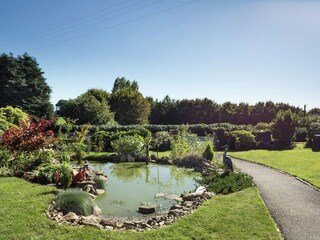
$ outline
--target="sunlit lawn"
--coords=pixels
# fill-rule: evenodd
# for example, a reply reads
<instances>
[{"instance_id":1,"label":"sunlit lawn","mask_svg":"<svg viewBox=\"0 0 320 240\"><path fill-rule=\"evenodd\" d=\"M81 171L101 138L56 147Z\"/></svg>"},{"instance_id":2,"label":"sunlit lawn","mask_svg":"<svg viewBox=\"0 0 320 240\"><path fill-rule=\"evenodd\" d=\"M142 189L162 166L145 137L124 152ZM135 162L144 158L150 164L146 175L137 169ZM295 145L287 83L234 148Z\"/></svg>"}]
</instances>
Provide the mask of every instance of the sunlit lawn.
<instances>
[{"instance_id":1,"label":"sunlit lawn","mask_svg":"<svg viewBox=\"0 0 320 240\"><path fill-rule=\"evenodd\" d=\"M192 214L182 218L172 225L164 227L158 230L153 230L144 232L122 231L108 231L100 230L89 227L84 228L74 227L60 226L48 219L44 213L48 206L48 204L54 197L55 188L29 183L21 179L0 177L0 239L108 239L219 239L280 239L274 223L272 219L269 215L256 189L250 188L237 193L224 196L217 196L207 202Z\"/></svg>"},{"instance_id":2,"label":"sunlit lawn","mask_svg":"<svg viewBox=\"0 0 320 240\"><path fill-rule=\"evenodd\" d=\"M254 150L239 152L230 152L230 156L264 164L291 174L298 177L303 179L320 188L320 152L312 152L312 149L303 148L303 146L300 142L295 149L291 150L276 151L264 150Z\"/></svg>"}]
</instances>

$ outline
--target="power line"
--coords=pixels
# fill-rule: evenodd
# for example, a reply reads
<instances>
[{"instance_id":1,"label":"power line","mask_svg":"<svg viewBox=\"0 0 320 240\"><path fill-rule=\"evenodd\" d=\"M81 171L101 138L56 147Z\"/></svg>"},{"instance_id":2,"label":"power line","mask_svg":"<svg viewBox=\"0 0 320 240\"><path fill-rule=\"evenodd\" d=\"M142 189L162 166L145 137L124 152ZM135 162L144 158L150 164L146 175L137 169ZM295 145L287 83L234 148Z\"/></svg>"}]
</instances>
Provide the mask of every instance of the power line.
<instances>
[{"instance_id":1,"label":"power line","mask_svg":"<svg viewBox=\"0 0 320 240\"><path fill-rule=\"evenodd\" d=\"M84 34L81 34L70 38L55 42L54 43L45 45L41 47L30 49L32 50L36 50L45 48L53 46L66 42L76 39L88 36L111 29L112 29L134 22L147 18L164 13L175 9L180 8L193 3L200 1L201 0L193 0L180 4L176 5L172 7L167 8L148 14L144 15L140 17L134 18L130 20L126 21L106 27L91 31Z\"/></svg>"},{"instance_id":2,"label":"power line","mask_svg":"<svg viewBox=\"0 0 320 240\"><path fill-rule=\"evenodd\" d=\"M129 13L135 11L140 8L144 7L144 6L136 8L130 10L131 7L133 7L147 1L148 0L144 0L134 3L132 3L121 8L110 12L102 13L130 0L126 0L99 11L92 13L86 15L77 19L82 21L76 23L72 22L67 22L63 24L46 31L34 34L26 38L15 41L1 46L6 47L12 46L14 49L22 47L27 45L28 46L33 43L57 37L58 36L81 30L82 27L86 27L92 25L105 21L103 18L108 17L107 19L109 19L125 14L121 13L115 16L114 14L123 10L129 8L125 13ZM90 20L83 20L84 18L93 18ZM146 4L148 5L154 5L153 4ZM100 14L97 17L97 13ZM159 0L156 2L163 1ZM112 18L110 16L114 15Z\"/></svg>"}]
</instances>

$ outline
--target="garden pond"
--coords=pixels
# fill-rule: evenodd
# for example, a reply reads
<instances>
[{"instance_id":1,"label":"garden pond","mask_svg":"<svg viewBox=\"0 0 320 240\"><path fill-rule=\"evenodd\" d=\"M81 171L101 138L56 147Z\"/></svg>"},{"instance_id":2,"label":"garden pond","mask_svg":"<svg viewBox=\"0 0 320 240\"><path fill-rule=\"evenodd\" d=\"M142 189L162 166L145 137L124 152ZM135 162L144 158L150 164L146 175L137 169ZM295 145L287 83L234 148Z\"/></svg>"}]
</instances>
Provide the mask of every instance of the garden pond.
<instances>
[{"instance_id":1,"label":"garden pond","mask_svg":"<svg viewBox=\"0 0 320 240\"><path fill-rule=\"evenodd\" d=\"M156 205L156 213L160 213L168 211L170 207L177 203L174 199L184 193L195 190L196 186L195 178L201 175L191 170L180 168L170 165L165 165L138 163L93 163L92 165L96 170L101 170L108 175L108 183L105 189L105 193L99 196L95 200L96 204L101 208L104 215L107 216L120 216L132 217L141 216L141 214L137 212L140 205Z\"/></svg>"}]
</instances>

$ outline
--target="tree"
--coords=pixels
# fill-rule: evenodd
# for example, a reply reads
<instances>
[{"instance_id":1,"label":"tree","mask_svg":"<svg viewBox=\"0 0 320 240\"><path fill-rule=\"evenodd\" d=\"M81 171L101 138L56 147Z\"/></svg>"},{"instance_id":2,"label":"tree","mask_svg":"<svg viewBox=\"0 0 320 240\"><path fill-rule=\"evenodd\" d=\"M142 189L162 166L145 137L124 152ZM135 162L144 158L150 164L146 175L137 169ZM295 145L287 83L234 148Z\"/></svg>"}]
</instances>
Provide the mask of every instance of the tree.
<instances>
[{"instance_id":1,"label":"tree","mask_svg":"<svg viewBox=\"0 0 320 240\"><path fill-rule=\"evenodd\" d=\"M6 106L8 107L0 108L0 133L12 127L18 127L19 123L22 121L26 121L28 117L28 114L24 112L20 109L18 108L14 108L10 106Z\"/></svg>"},{"instance_id":2,"label":"tree","mask_svg":"<svg viewBox=\"0 0 320 240\"><path fill-rule=\"evenodd\" d=\"M32 57L25 53L24 55L15 57L12 54L8 55L3 53L0 57L0 107L12 106L20 108L30 114L39 118L42 117L48 117L52 115L53 111L53 106L50 102L51 89L47 84L42 72L35 58Z\"/></svg>"},{"instance_id":3,"label":"tree","mask_svg":"<svg viewBox=\"0 0 320 240\"><path fill-rule=\"evenodd\" d=\"M85 93L81 95L75 99L64 100L60 100L56 105L56 111L57 115L73 119L77 119L76 124L84 124L88 123L93 124L109 124L114 123L114 114L110 111L110 107L107 100L108 96L108 93L102 90L96 89L90 89Z\"/></svg>"},{"instance_id":4,"label":"tree","mask_svg":"<svg viewBox=\"0 0 320 240\"><path fill-rule=\"evenodd\" d=\"M148 123L148 119L150 114L150 105L149 101L145 98L143 96L138 90L138 85L134 80L131 84L130 81L123 78L122 77L120 81L118 77L115 81L110 100L111 109L115 114L115 119L118 123L123 125L138 124L144 124Z\"/></svg>"},{"instance_id":5,"label":"tree","mask_svg":"<svg viewBox=\"0 0 320 240\"><path fill-rule=\"evenodd\" d=\"M293 115L290 109L285 111L279 111L274 121L272 131L273 137L278 147L285 148L289 148L293 146L294 139L295 133L295 124Z\"/></svg>"},{"instance_id":6,"label":"tree","mask_svg":"<svg viewBox=\"0 0 320 240\"><path fill-rule=\"evenodd\" d=\"M137 81L135 81L131 82L131 81L123 77L119 77L117 78L116 78L113 86L112 93L113 94L117 91L126 88L128 88L132 90L137 92L139 91L139 87Z\"/></svg>"}]
</instances>

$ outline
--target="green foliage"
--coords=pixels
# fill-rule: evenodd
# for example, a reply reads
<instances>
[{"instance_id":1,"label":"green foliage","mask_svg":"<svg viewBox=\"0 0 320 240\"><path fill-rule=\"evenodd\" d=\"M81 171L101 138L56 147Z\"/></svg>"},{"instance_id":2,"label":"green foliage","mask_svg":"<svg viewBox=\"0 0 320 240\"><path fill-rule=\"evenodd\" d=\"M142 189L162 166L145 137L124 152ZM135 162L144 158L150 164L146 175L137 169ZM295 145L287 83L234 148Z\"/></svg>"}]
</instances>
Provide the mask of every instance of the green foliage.
<instances>
[{"instance_id":1,"label":"green foliage","mask_svg":"<svg viewBox=\"0 0 320 240\"><path fill-rule=\"evenodd\" d=\"M295 141L298 142L305 142L307 138L307 128L305 127L297 127L295 130Z\"/></svg>"},{"instance_id":2,"label":"green foliage","mask_svg":"<svg viewBox=\"0 0 320 240\"><path fill-rule=\"evenodd\" d=\"M132 85L129 80L121 80L117 81L119 77L115 82L111 96L110 101L111 110L115 113L115 119L118 123L123 125L136 124L143 124L147 123L150 113L150 105L149 101L145 98L143 96L138 90L138 86L136 82L132 82ZM118 87L117 84L118 82L120 82ZM131 86L126 86L129 84Z\"/></svg>"},{"instance_id":3,"label":"green foliage","mask_svg":"<svg viewBox=\"0 0 320 240\"><path fill-rule=\"evenodd\" d=\"M15 57L11 54L1 54L0 59L0 107L4 107L8 106L17 107L30 114L38 118L51 116L53 112L53 107L50 101L51 88L47 84L42 71L35 58L32 57L25 53L24 55Z\"/></svg>"},{"instance_id":4,"label":"green foliage","mask_svg":"<svg viewBox=\"0 0 320 240\"><path fill-rule=\"evenodd\" d=\"M112 146L115 152L116 151L119 155L128 154L134 156L139 156L143 154L144 150L144 140L140 135L136 135L132 136L129 135L121 137L119 139L112 142L111 143Z\"/></svg>"},{"instance_id":5,"label":"green foliage","mask_svg":"<svg viewBox=\"0 0 320 240\"><path fill-rule=\"evenodd\" d=\"M6 106L8 107L4 107L0 108L0 134L6 130L12 127L18 127L20 122L22 121L26 122L28 118L28 114L24 112L20 109L18 108L14 108L10 106Z\"/></svg>"},{"instance_id":6,"label":"green foliage","mask_svg":"<svg viewBox=\"0 0 320 240\"><path fill-rule=\"evenodd\" d=\"M87 216L92 214L94 205L93 201L89 195L85 192L77 190L72 190L70 189L59 194L57 198L54 206L57 210L62 211L65 215L69 212L73 212L79 215Z\"/></svg>"},{"instance_id":7,"label":"green foliage","mask_svg":"<svg viewBox=\"0 0 320 240\"><path fill-rule=\"evenodd\" d=\"M191 148L190 143L188 139L188 133L185 127L183 125L180 130L173 138L171 144L171 154L170 154L172 158L180 158L185 155L191 151Z\"/></svg>"},{"instance_id":8,"label":"green foliage","mask_svg":"<svg viewBox=\"0 0 320 240\"><path fill-rule=\"evenodd\" d=\"M212 161L214 154L213 149L210 143L208 143L206 148L205 151L204 151L202 156L206 159L210 161Z\"/></svg>"},{"instance_id":9,"label":"green foliage","mask_svg":"<svg viewBox=\"0 0 320 240\"><path fill-rule=\"evenodd\" d=\"M227 194L243 190L244 189L250 187L254 186L253 185L252 177L246 174L239 172L234 172L227 174L221 174L216 171L211 171L209 175L205 176L201 179L196 180L199 184L207 186L207 189L216 193L217 194L221 193L223 194Z\"/></svg>"},{"instance_id":10,"label":"green foliage","mask_svg":"<svg viewBox=\"0 0 320 240\"><path fill-rule=\"evenodd\" d=\"M111 124L111 125L115 124L114 119L114 114L110 110L110 108L107 97L109 95L105 91L97 89L90 89L85 93L81 95L75 99L64 100L60 100L56 105L56 111L57 115L68 118L75 119L77 124Z\"/></svg>"},{"instance_id":11,"label":"green foliage","mask_svg":"<svg viewBox=\"0 0 320 240\"><path fill-rule=\"evenodd\" d=\"M251 132L244 130L239 130L231 132L231 135L234 137L235 141L235 149L238 150L246 150L251 149L255 147L255 137Z\"/></svg>"},{"instance_id":12,"label":"green foliage","mask_svg":"<svg viewBox=\"0 0 320 240\"><path fill-rule=\"evenodd\" d=\"M107 140L108 142L108 136L109 136L108 132L104 131L97 131L99 132L95 132L91 137L92 149L92 151L99 152L107 151L108 149Z\"/></svg>"},{"instance_id":13,"label":"green foliage","mask_svg":"<svg viewBox=\"0 0 320 240\"><path fill-rule=\"evenodd\" d=\"M39 183L44 184L54 183L54 174L56 173L60 173L61 166L59 165L61 164L42 164L44 165L40 165L37 169L38 172L37 177Z\"/></svg>"},{"instance_id":14,"label":"green foliage","mask_svg":"<svg viewBox=\"0 0 320 240\"><path fill-rule=\"evenodd\" d=\"M95 182L95 187L98 189L105 189L106 185L106 184L105 180L104 180L100 178L96 177L92 180Z\"/></svg>"},{"instance_id":15,"label":"green foliage","mask_svg":"<svg viewBox=\"0 0 320 240\"><path fill-rule=\"evenodd\" d=\"M206 159L203 157L199 155L195 154L187 154L180 158L175 158L174 160L174 164L180 167L192 168L201 166L204 163L202 162L206 162Z\"/></svg>"},{"instance_id":16,"label":"green foliage","mask_svg":"<svg viewBox=\"0 0 320 240\"><path fill-rule=\"evenodd\" d=\"M155 133L155 137L152 142L152 146L154 146L156 148L157 152L157 157L159 157L159 153L158 155L160 148L160 146L164 144L170 145L171 137L171 136L168 132L162 131Z\"/></svg>"},{"instance_id":17,"label":"green foliage","mask_svg":"<svg viewBox=\"0 0 320 240\"><path fill-rule=\"evenodd\" d=\"M295 132L295 124L293 115L290 109L286 111L279 111L274 121L272 131L273 137L277 146L284 148L289 148L293 147Z\"/></svg>"},{"instance_id":18,"label":"green foliage","mask_svg":"<svg viewBox=\"0 0 320 240\"><path fill-rule=\"evenodd\" d=\"M72 168L69 163L64 162L64 163L61 164L60 173L61 171L61 184L64 190L70 187L72 182Z\"/></svg>"}]
</instances>

